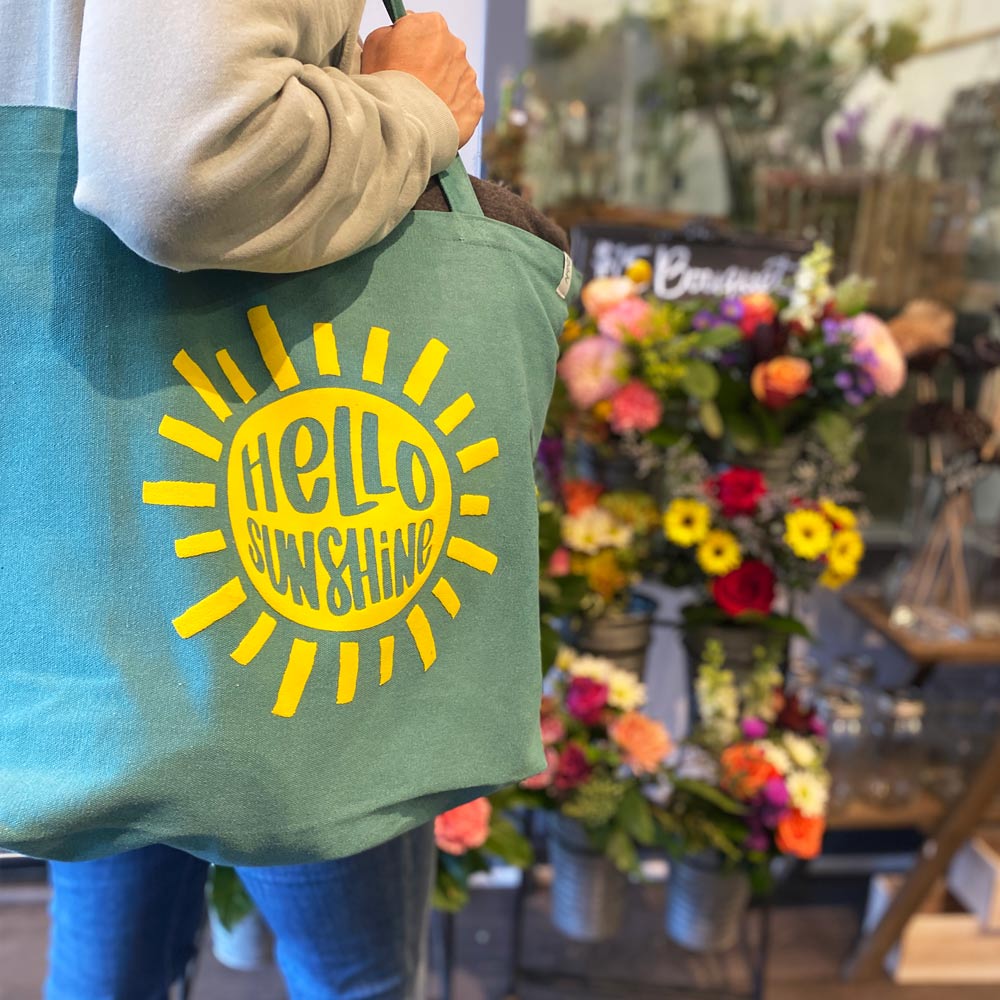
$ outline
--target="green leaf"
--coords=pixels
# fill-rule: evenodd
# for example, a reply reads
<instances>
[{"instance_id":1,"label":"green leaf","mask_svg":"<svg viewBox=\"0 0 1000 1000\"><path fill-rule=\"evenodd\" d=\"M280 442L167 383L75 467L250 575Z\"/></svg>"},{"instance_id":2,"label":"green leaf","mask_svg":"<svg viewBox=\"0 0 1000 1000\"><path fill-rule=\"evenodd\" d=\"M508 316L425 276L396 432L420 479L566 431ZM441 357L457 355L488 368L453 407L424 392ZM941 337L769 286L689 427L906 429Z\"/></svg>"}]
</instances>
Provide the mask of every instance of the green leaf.
<instances>
[{"instance_id":1,"label":"green leaf","mask_svg":"<svg viewBox=\"0 0 1000 1000\"><path fill-rule=\"evenodd\" d=\"M619 821L626 831L639 843L645 846L651 846L656 840L656 827L649 802L642 794L638 787L634 787L627 793L622 802L619 814Z\"/></svg>"},{"instance_id":2,"label":"green leaf","mask_svg":"<svg viewBox=\"0 0 1000 1000\"><path fill-rule=\"evenodd\" d=\"M860 434L852 421L844 414L830 410L824 410L818 416L815 423L815 430L820 441L839 465L849 465L860 440Z\"/></svg>"},{"instance_id":3,"label":"green leaf","mask_svg":"<svg viewBox=\"0 0 1000 1000\"><path fill-rule=\"evenodd\" d=\"M719 390L719 376L713 365L699 359L690 359L685 364L685 373L683 379L684 388L690 396L703 401L714 399Z\"/></svg>"},{"instance_id":4,"label":"green leaf","mask_svg":"<svg viewBox=\"0 0 1000 1000\"><path fill-rule=\"evenodd\" d=\"M541 658L543 674L547 672L554 665L561 643L560 635L546 622L542 620L541 627Z\"/></svg>"},{"instance_id":5,"label":"green leaf","mask_svg":"<svg viewBox=\"0 0 1000 1000\"><path fill-rule=\"evenodd\" d=\"M677 779L674 786L678 792L684 792L709 803L724 812L736 816L746 815L747 809L744 805L731 798L713 786L700 781L685 779Z\"/></svg>"},{"instance_id":6,"label":"green leaf","mask_svg":"<svg viewBox=\"0 0 1000 1000\"><path fill-rule=\"evenodd\" d=\"M741 342L743 338L743 332L738 328L731 325L720 325L707 330L701 333L698 338L699 346L703 349L722 350Z\"/></svg>"},{"instance_id":7,"label":"green leaf","mask_svg":"<svg viewBox=\"0 0 1000 1000\"><path fill-rule=\"evenodd\" d=\"M432 899L432 904L434 908L445 912L456 913L463 909L469 901L469 892L467 886L450 872L439 866L437 874Z\"/></svg>"},{"instance_id":8,"label":"green leaf","mask_svg":"<svg viewBox=\"0 0 1000 1000\"><path fill-rule=\"evenodd\" d=\"M701 403L699 410L699 420L707 436L713 440L719 440L724 436L725 426L721 412L715 402L708 400Z\"/></svg>"},{"instance_id":9,"label":"green leaf","mask_svg":"<svg viewBox=\"0 0 1000 1000\"><path fill-rule=\"evenodd\" d=\"M489 836L482 850L510 864L522 869L527 868L534 861L534 853L530 842L520 834L511 822L503 818L493 820Z\"/></svg>"},{"instance_id":10,"label":"green leaf","mask_svg":"<svg viewBox=\"0 0 1000 1000\"><path fill-rule=\"evenodd\" d=\"M616 826L612 831L608 839L605 851L610 860L621 871L625 873L632 873L638 870L639 864L639 857L633 840L625 830Z\"/></svg>"},{"instance_id":11,"label":"green leaf","mask_svg":"<svg viewBox=\"0 0 1000 1000\"><path fill-rule=\"evenodd\" d=\"M212 906L225 930L231 930L255 909L254 904L234 868L222 866L214 866L212 870L211 891L210 898Z\"/></svg>"}]
</instances>

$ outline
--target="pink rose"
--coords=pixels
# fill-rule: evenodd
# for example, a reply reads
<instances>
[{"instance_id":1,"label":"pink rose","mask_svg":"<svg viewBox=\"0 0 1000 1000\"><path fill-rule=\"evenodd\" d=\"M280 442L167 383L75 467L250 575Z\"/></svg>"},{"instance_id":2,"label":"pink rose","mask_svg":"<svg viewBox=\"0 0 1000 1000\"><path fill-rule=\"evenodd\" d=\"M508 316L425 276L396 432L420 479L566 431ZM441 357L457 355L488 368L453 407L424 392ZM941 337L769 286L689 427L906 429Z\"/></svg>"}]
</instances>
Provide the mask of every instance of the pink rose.
<instances>
[{"instance_id":1,"label":"pink rose","mask_svg":"<svg viewBox=\"0 0 1000 1000\"><path fill-rule=\"evenodd\" d=\"M649 321L653 310L650 304L638 296L633 296L622 301L603 312L598 322L598 329L603 336L621 342L628 336L640 341L649 333Z\"/></svg>"},{"instance_id":2,"label":"pink rose","mask_svg":"<svg viewBox=\"0 0 1000 1000\"><path fill-rule=\"evenodd\" d=\"M587 409L599 402L609 398L620 388L624 380L621 376L627 366L627 356L625 350L620 344L603 337L591 337L577 342L570 347L559 362L558 372L565 382L572 400L579 409Z\"/></svg>"},{"instance_id":3,"label":"pink rose","mask_svg":"<svg viewBox=\"0 0 1000 1000\"><path fill-rule=\"evenodd\" d=\"M549 715L541 718L541 735L543 744L547 747L559 742L565 738L566 732L564 724L557 716Z\"/></svg>"},{"instance_id":4,"label":"pink rose","mask_svg":"<svg viewBox=\"0 0 1000 1000\"><path fill-rule=\"evenodd\" d=\"M574 677L567 691L565 700L566 708L572 716L585 725L591 726L596 725L601 721L603 711L607 705L609 690L607 685L586 677Z\"/></svg>"},{"instance_id":5,"label":"pink rose","mask_svg":"<svg viewBox=\"0 0 1000 1000\"><path fill-rule=\"evenodd\" d=\"M492 807L487 798L480 798L440 815L435 819L434 826L435 839L438 847L441 851L454 855L461 855L480 847L485 843L489 836Z\"/></svg>"},{"instance_id":6,"label":"pink rose","mask_svg":"<svg viewBox=\"0 0 1000 1000\"><path fill-rule=\"evenodd\" d=\"M586 312L594 318L599 318L608 310L619 304L622 300L634 296L636 289L634 283L627 277L597 278L588 283L583 289L581 295L583 305Z\"/></svg>"},{"instance_id":7,"label":"pink rose","mask_svg":"<svg viewBox=\"0 0 1000 1000\"><path fill-rule=\"evenodd\" d=\"M554 779L554 786L561 791L569 791L584 783L590 777L591 767L587 761L585 753L579 745L571 743L563 751L559 758L556 773Z\"/></svg>"},{"instance_id":8,"label":"pink rose","mask_svg":"<svg viewBox=\"0 0 1000 1000\"><path fill-rule=\"evenodd\" d=\"M528 791L543 790L551 786L555 778L558 769L560 757L558 752L552 746L545 749L546 768L541 772L520 782L520 786Z\"/></svg>"},{"instance_id":9,"label":"pink rose","mask_svg":"<svg viewBox=\"0 0 1000 1000\"><path fill-rule=\"evenodd\" d=\"M560 547L555 550L550 558L547 568L548 575L555 578L566 577L571 571L571 553L566 547Z\"/></svg>"},{"instance_id":10,"label":"pink rose","mask_svg":"<svg viewBox=\"0 0 1000 1000\"><path fill-rule=\"evenodd\" d=\"M610 425L617 434L629 431L648 432L658 426L662 417L662 404L654 391L638 380L633 380L621 389L612 397Z\"/></svg>"},{"instance_id":11,"label":"pink rose","mask_svg":"<svg viewBox=\"0 0 1000 1000\"><path fill-rule=\"evenodd\" d=\"M896 341L888 327L877 317L868 313L861 313L852 320L854 339L854 352L856 360L872 379L879 394L883 396L895 396L905 384L907 375L907 363Z\"/></svg>"}]
</instances>

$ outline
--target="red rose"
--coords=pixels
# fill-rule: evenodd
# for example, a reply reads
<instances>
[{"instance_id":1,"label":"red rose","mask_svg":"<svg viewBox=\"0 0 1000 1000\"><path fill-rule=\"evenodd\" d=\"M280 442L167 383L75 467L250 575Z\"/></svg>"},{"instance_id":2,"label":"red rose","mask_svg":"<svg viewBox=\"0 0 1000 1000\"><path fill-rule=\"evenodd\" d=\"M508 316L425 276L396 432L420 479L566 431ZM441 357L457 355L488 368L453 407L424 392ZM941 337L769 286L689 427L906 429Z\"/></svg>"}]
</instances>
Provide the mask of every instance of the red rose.
<instances>
[{"instance_id":1,"label":"red rose","mask_svg":"<svg viewBox=\"0 0 1000 1000\"><path fill-rule=\"evenodd\" d=\"M599 724L608 700L608 689L607 685L586 677L576 677L571 682L565 698L566 708L570 714L585 725L591 726Z\"/></svg>"},{"instance_id":2,"label":"red rose","mask_svg":"<svg viewBox=\"0 0 1000 1000\"><path fill-rule=\"evenodd\" d=\"M809 735L814 733L815 712L803 706L796 695L784 697L777 719L777 725L798 734Z\"/></svg>"},{"instance_id":3,"label":"red rose","mask_svg":"<svg viewBox=\"0 0 1000 1000\"><path fill-rule=\"evenodd\" d=\"M764 477L759 470L740 468L732 468L711 480L711 492L718 500L722 506L724 516L728 518L744 515L748 516L755 513L759 502L768 492Z\"/></svg>"},{"instance_id":4,"label":"red rose","mask_svg":"<svg viewBox=\"0 0 1000 1000\"><path fill-rule=\"evenodd\" d=\"M569 791L584 783L590 776L591 768L581 747L570 742L559 756L553 783L558 790Z\"/></svg>"},{"instance_id":5,"label":"red rose","mask_svg":"<svg viewBox=\"0 0 1000 1000\"><path fill-rule=\"evenodd\" d=\"M742 300L743 308L743 315L739 325L742 331L746 337L752 336L760 326L772 323L777 315L777 307L773 299L765 293L757 293L745 296Z\"/></svg>"},{"instance_id":6,"label":"red rose","mask_svg":"<svg viewBox=\"0 0 1000 1000\"><path fill-rule=\"evenodd\" d=\"M775 597L775 576L772 570L763 562L756 560L747 560L736 570L724 576L715 579L712 583L713 598L721 609L727 614L733 616L750 611L766 614L770 613Z\"/></svg>"}]
</instances>

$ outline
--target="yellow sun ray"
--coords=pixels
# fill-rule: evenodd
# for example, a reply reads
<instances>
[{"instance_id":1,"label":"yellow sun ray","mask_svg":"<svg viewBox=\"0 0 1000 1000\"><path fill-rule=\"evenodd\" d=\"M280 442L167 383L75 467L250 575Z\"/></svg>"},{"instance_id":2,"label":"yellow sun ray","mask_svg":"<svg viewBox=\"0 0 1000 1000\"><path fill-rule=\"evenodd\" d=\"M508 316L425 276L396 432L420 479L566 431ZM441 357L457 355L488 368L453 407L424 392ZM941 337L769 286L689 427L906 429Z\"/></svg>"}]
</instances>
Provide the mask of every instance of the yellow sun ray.
<instances>
[{"instance_id":1,"label":"yellow sun ray","mask_svg":"<svg viewBox=\"0 0 1000 1000\"><path fill-rule=\"evenodd\" d=\"M231 658L240 665L247 666L252 662L261 651L273 633L277 624L277 620L267 612L262 612L254 624L231 654Z\"/></svg>"},{"instance_id":2,"label":"yellow sun ray","mask_svg":"<svg viewBox=\"0 0 1000 1000\"><path fill-rule=\"evenodd\" d=\"M388 330L373 326L370 330L363 362L362 373L362 379L367 382L380 385L383 383L389 343L390 334Z\"/></svg>"},{"instance_id":3,"label":"yellow sun ray","mask_svg":"<svg viewBox=\"0 0 1000 1000\"><path fill-rule=\"evenodd\" d=\"M329 323L315 323L314 328L314 342L318 371L319 375L340 376L341 371L337 346L333 325Z\"/></svg>"},{"instance_id":4,"label":"yellow sun ray","mask_svg":"<svg viewBox=\"0 0 1000 1000\"><path fill-rule=\"evenodd\" d=\"M394 661L395 635L391 634L380 639L380 687L392 680Z\"/></svg>"},{"instance_id":5,"label":"yellow sun ray","mask_svg":"<svg viewBox=\"0 0 1000 1000\"><path fill-rule=\"evenodd\" d=\"M275 704L271 713L279 717L291 718L295 715L315 662L318 644L296 638L293 643Z\"/></svg>"},{"instance_id":6,"label":"yellow sun ray","mask_svg":"<svg viewBox=\"0 0 1000 1000\"><path fill-rule=\"evenodd\" d=\"M253 400L257 395L256 391L247 379L228 351L223 349L216 353L216 359L223 373L242 402L246 404Z\"/></svg>"},{"instance_id":7,"label":"yellow sun ray","mask_svg":"<svg viewBox=\"0 0 1000 1000\"><path fill-rule=\"evenodd\" d=\"M490 509L490 499L488 496L467 494L460 497L460 516L466 517L487 516Z\"/></svg>"},{"instance_id":8,"label":"yellow sun ray","mask_svg":"<svg viewBox=\"0 0 1000 1000\"><path fill-rule=\"evenodd\" d=\"M182 350L174 358L173 365L180 375L195 391L212 412L221 422L225 422L232 415L232 411L206 373L190 356L186 351Z\"/></svg>"},{"instance_id":9,"label":"yellow sun ray","mask_svg":"<svg viewBox=\"0 0 1000 1000\"><path fill-rule=\"evenodd\" d=\"M408 628L414 640L425 671L433 665L437 656L435 640L430 624L424 611L419 605L415 605L411 610L406 620Z\"/></svg>"},{"instance_id":10,"label":"yellow sun ray","mask_svg":"<svg viewBox=\"0 0 1000 1000\"><path fill-rule=\"evenodd\" d=\"M175 552L178 558L184 559L224 551L227 547L227 541L221 529L184 537L175 541Z\"/></svg>"},{"instance_id":11,"label":"yellow sun ray","mask_svg":"<svg viewBox=\"0 0 1000 1000\"><path fill-rule=\"evenodd\" d=\"M340 648L340 662L337 695L337 705L348 704L353 701L356 694L359 669L359 644L355 642L342 642Z\"/></svg>"},{"instance_id":12,"label":"yellow sun ray","mask_svg":"<svg viewBox=\"0 0 1000 1000\"><path fill-rule=\"evenodd\" d=\"M168 481L161 482L143 482L143 503L150 505L204 508L216 507L216 485L211 483Z\"/></svg>"},{"instance_id":13,"label":"yellow sun ray","mask_svg":"<svg viewBox=\"0 0 1000 1000\"><path fill-rule=\"evenodd\" d=\"M263 305L249 309L247 313L253 335L265 364L275 384L280 391L286 391L300 385L300 379L267 307Z\"/></svg>"},{"instance_id":14,"label":"yellow sun ray","mask_svg":"<svg viewBox=\"0 0 1000 1000\"><path fill-rule=\"evenodd\" d=\"M198 602L172 622L181 638L188 639L215 624L232 613L244 603L247 598L242 582L239 578L234 578L219 589Z\"/></svg>"},{"instance_id":15,"label":"yellow sun ray","mask_svg":"<svg viewBox=\"0 0 1000 1000\"><path fill-rule=\"evenodd\" d=\"M405 395L418 405L422 406L430 389L437 376L450 349L437 339L431 339L424 348L405 382L403 391Z\"/></svg>"},{"instance_id":16,"label":"yellow sun ray","mask_svg":"<svg viewBox=\"0 0 1000 1000\"><path fill-rule=\"evenodd\" d=\"M493 575L498 565L498 557L493 553L467 540L453 536L448 542L447 553L449 558L486 574Z\"/></svg>"},{"instance_id":17,"label":"yellow sun ray","mask_svg":"<svg viewBox=\"0 0 1000 1000\"><path fill-rule=\"evenodd\" d=\"M435 584L432 592L453 620L457 615L461 608L461 601L448 580L443 577Z\"/></svg>"},{"instance_id":18,"label":"yellow sun ray","mask_svg":"<svg viewBox=\"0 0 1000 1000\"><path fill-rule=\"evenodd\" d=\"M219 461L223 452L223 443L199 428L187 422L179 420L169 415L164 415L157 431L164 438L185 447L194 452L215 461Z\"/></svg>"},{"instance_id":19,"label":"yellow sun ray","mask_svg":"<svg viewBox=\"0 0 1000 1000\"><path fill-rule=\"evenodd\" d=\"M499 445L496 438L490 438L464 448L456 454L464 473L468 473L496 459L499 455Z\"/></svg>"},{"instance_id":20,"label":"yellow sun ray","mask_svg":"<svg viewBox=\"0 0 1000 1000\"><path fill-rule=\"evenodd\" d=\"M466 393L445 409L435 420L436 425L443 434L449 435L466 419L470 416L475 409L475 403L470 394Z\"/></svg>"}]
</instances>

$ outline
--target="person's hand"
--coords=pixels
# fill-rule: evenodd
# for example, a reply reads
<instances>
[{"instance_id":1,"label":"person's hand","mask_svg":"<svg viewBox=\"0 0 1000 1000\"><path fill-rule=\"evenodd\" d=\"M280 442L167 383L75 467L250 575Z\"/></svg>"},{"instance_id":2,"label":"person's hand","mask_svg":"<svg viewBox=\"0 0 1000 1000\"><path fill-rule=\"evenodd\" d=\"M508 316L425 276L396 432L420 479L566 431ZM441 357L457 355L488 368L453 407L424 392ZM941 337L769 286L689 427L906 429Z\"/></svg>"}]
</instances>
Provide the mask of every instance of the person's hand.
<instances>
[{"instance_id":1,"label":"person's hand","mask_svg":"<svg viewBox=\"0 0 1000 1000\"><path fill-rule=\"evenodd\" d=\"M449 106L458 126L461 147L468 142L482 118L485 108L484 98L478 87L476 73L466 57L466 45L450 32L445 18L440 13L410 13L391 27L380 28L370 34L364 44L361 71L366 74L389 70L406 72L418 78Z\"/></svg>"}]
</instances>

